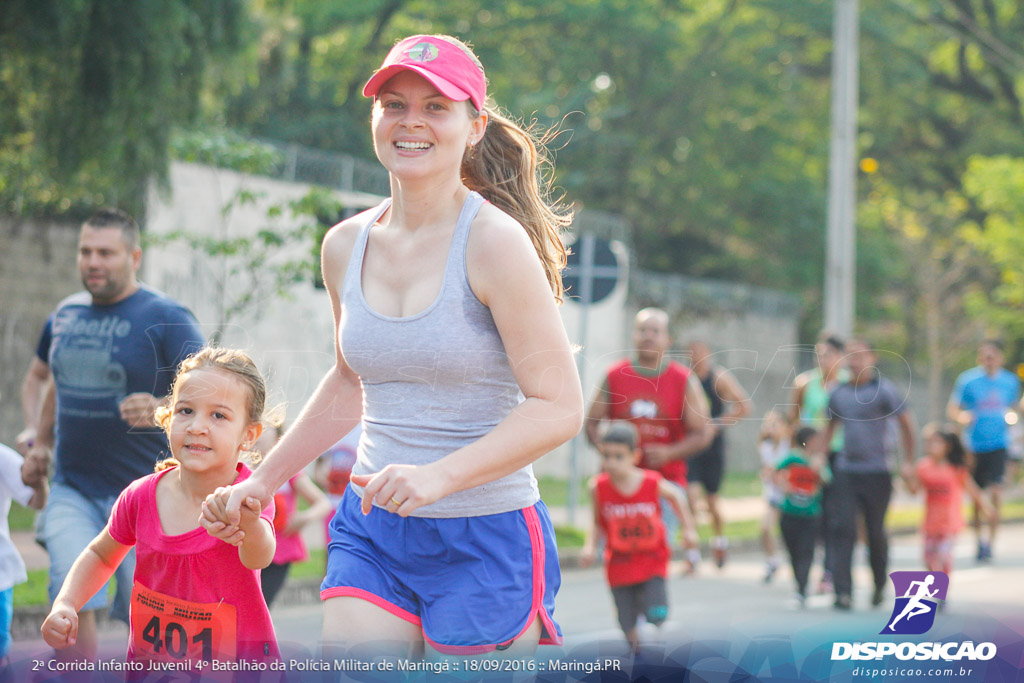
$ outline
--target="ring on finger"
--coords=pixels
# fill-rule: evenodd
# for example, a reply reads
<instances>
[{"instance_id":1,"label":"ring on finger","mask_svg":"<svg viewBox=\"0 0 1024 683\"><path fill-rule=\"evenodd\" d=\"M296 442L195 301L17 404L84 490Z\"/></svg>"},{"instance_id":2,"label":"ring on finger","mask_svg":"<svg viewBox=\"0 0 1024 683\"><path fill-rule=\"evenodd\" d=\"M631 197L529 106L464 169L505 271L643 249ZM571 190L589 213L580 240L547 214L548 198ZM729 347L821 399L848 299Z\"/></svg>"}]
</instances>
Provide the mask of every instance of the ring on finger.
<instances>
[{"instance_id":1,"label":"ring on finger","mask_svg":"<svg viewBox=\"0 0 1024 683\"><path fill-rule=\"evenodd\" d=\"M391 497L390 502L399 507L403 504L394 497Z\"/></svg>"}]
</instances>

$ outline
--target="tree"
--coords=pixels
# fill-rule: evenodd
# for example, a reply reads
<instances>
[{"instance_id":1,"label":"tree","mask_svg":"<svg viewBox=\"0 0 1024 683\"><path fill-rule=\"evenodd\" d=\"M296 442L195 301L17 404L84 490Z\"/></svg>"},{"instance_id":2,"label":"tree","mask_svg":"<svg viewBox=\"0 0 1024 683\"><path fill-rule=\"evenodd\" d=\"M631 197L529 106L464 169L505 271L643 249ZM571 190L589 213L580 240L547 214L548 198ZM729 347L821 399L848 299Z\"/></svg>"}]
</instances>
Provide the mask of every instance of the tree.
<instances>
[{"instance_id":1,"label":"tree","mask_svg":"<svg viewBox=\"0 0 1024 683\"><path fill-rule=\"evenodd\" d=\"M986 214L980 222L967 219L962 227L964 237L973 246L990 259L997 269L998 279L994 288L971 287L969 304L996 330L1011 334L1017 341L1024 340L1024 270L1021 265L1024 261L1024 158L1001 155L993 157L974 156L970 159L964 177L964 187L967 194Z\"/></svg>"},{"instance_id":2,"label":"tree","mask_svg":"<svg viewBox=\"0 0 1024 683\"><path fill-rule=\"evenodd\" d=\"M144 192L152 176L164 177L168 159L168 137L173 126L196 119L204 71L209 60L237 47L244 10L243 0L165 0L157 3L134 0L6 0L0 16L0 210L16 214L55 214L86 211L100 203L114 203L141 215Z\"/></svg>"},{"instance_id":3,"label":"tree","mask_svg":"<svg viewBox=\"0 0 1024 683\"><path fill-rule=\"evenodd\" d=\"M862 93L860 139L862 152L878 161L878 171L861 182L862 227L883 226L889 244L878 247L901 253L904 266L889 271L889 277L873 279L877 300L900 300L900 305L877 317L900 323L903 354L927 362L934 394L941 373L968 362L987 321L978 317L977 292L996 280L992 265L959 228L963 221L983 226L988 210L966 186L968 159L998 149L1024 155L1024 141L1020 137L1024 26L1018 3L1011 0L944 0L932 3L900 0L893 2L867 2L862 18Z\"/></svg>"}]
</instances>

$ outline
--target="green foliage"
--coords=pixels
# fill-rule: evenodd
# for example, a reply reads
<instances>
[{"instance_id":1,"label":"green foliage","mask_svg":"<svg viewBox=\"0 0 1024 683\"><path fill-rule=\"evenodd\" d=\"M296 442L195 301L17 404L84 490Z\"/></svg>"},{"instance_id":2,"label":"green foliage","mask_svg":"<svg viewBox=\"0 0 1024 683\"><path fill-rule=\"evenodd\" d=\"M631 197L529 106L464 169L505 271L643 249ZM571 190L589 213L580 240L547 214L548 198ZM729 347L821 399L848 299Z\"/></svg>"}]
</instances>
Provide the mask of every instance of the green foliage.
<instances>
[{"instance_id":1,"label":"green foliage","mask_svg":"<svg viewBox=\"0 0 1024 683\"><path fill-rule=\"evenodd\" d=\"M170 153L173 158L189 162L230 169L243 173L262 175L271 175L285 163L284 154L275 147L253 140L233 131L224 131L210 132L202 130L175 133L170 139Z\"/></svg>"},{"instance_id":2,"label":"green foliage","mask_svg":"<svg viewBox=\"0 0 1024 683\"><path fill-rule=\"evenodd\" d=\"M1024 158L1001 155L993 157L974 156L970 159L964 177L964 190L985 214L981 222L968 221L962 228L965 239L972 245L991 259L998 270L998 283L993 289L973 289L970 301L973 309L979 312L997 330L1008 332L1016 339L1024 339L1024 226Z\"/></svg>"},{"instance_id":3,"label":"green foliage","mask_svg":"<svg viewBox=\"0 0 1024 683\"><path fill-rule=\"evenodd\" d=\"M25 215L56 214L87 210L99 203L118 204L141 215L143 192L152 176L162 178L166 172L168 138L172 125L194 120L198 112L198 97L207 59L233 47L243 15L243 0L210 3L200 0L141 1L137 0L6 0L0 20L0 211Z\"/></svg>"},{"instance_id":4,"label":"green foliage","mask_svg":"<svg viewBox=\"0 0 1024 683\"><path fill-rule=\"evenodd\" d=\"M14 586L12 600L15 607L41 606L49 604L48 585L48 569L29 569L27 573L27 581Z\"/></svg>"},{"instance_id":5,"label":"green foliage","mask_svg":"<svg viewBox=\"0 0 1024 683\"><path fill-rule=\"evenodd\" d=\"M360 89L395 39L414 32L455 34L471 42L487 68L493 99L514 116L563 129L557 148L556 181L577 206L623 214L633 228L639 265L647 269L737 280L796 292L806 307L805 336L820 326L828 159L833 0L510 0L506 2L403 0L234 0L225 3L74 0L11 0L0 17L0 200L7 211L65 212L126 197L165 168L170 127L188 126L170 141L174 157L259 173L280 165L280 156L242 136L273 139L370 158L369 106ZM858 315L863 327L916 359L930 309L920 303L929 278L916 260L935 259L934 277L950 280L940 296L957 329L973 329L983 309L964 305L1006 275L978 239L966 243L956 224L967 221L982 227L993 210L963 186L970 157L1023 156L1024 16L1017 0L863 0L860 6L860 67L859 152L879 165L858 177ZM924 231L916 237L903 229L909 223Z\"/></svg>"}]
</instances>

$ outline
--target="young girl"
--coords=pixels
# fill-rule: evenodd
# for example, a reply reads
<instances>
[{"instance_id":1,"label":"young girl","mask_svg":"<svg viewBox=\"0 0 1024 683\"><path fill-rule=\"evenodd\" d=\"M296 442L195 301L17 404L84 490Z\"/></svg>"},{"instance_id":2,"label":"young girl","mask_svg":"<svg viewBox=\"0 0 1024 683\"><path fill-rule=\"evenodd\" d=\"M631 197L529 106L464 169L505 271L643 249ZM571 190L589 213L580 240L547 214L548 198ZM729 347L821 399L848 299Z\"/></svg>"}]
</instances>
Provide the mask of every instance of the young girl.
<instances>
[{"instance_id":1,"label":"young girl","mask_svg":"<svg viewBox=\"0 0 1024 683\"><path fill-rule=\"evenodd\" d=\"M925 440L925 456L916 463L913 477L907 477L908 487L912 493L917 493L922 487L925 491L925 514L923 524L925 567L931 571L943 571L948 575L952 570L954 545L957 533L964 527L963 507L963 494L965 490L988 519L994 514L992 507L984 500L980 490L970 475L965 463L965 451L959 437L951 428L931 424L926 426L923 432Z\"/></svg>"},{"instance_id":2,"label":"young girl","mask_svg":"<svg viewBox=\"0 0 1024 683\"><path fill-rule=\"evenodd\" d=\"M670 550L662 517L662 501L671 505L679 519L685 541L696 546L696 527L681 489L663 478L660 473L637 466L643 456L636 427L627 421L619 420L610 422L599 443L603 471L592 480L591 485L595 522L588 532L581 558L581 565L588 566L593 561L599 539L604 539L606 576L615 602L619 623L633 651L639 648L638 622L642 615L649 624L660 626L668 616L666 580Z\"/></svg>"},{"instance_id":3,"label":"young girl","mask_svg":"<svg viewBox=\"0 0 1024 683\"><path fill-rule=\"evenodd\" d=\"M259 570L271 562L275 548L272 504L261 511L259 501L249 498L243 506L235 547L208 535L198 524L204 499L219 488L246 479L251 471L239 460L261 434L266 391L264 381L252 360L240 351L208 347L181 362L168 406L158 410L157 419L168 435L172 457L157 464L156 472L133 482L117 499L106 527L75 562L41 628L46 643L59 650L75 644L79 610L108 579L134 545L137 557L130 613L128 660L221 660L276 658L279 653L269 613L261 593Z\"/></svg>"},{"instance_id":4,"label":"young girl","mask_svg":"<svg viewBox=\"0 0 1024 683\"><path fill-rule=\"evenodd\" d=\"M797 585L796 602L800 608L805 605L807 581L814 554L817 532L822 512L821 499L823 485L831 479L831 474L821 446L822 436L813 427L802 427L794 436L791 450L776 466L775 482L783 496L780 505L780 531L790 557L794 577Z\"/></svg>"},{"instance_id":5,"label":"young girl","mask_svg":"<svg viewBox=\"0 0 1024 683\"><path fill-rule=\"evenodd\" d=\"M781 493L774 482L775 467L788 452L790 447L790 428L779 411L771 410L764 415L758 441L758 446L761 463L762 490L765 501L765 510L761 526L761 539L765 557L765 568L764 581L769 584L778 568L779 562L776 553L775 531L778 525L778 508L782 499Z\"/></svg>"}]
</instances>

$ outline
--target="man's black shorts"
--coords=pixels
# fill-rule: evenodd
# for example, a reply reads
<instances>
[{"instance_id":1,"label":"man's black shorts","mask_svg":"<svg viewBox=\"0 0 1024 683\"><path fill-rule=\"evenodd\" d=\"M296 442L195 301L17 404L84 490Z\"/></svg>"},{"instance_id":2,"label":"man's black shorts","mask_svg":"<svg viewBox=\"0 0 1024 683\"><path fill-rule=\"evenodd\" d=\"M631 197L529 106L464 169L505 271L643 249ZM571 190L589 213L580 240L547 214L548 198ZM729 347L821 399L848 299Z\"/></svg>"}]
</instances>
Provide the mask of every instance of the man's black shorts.
<instances>
[{"instance_id":1,"label":"man's black shorts","mask_svg":"<svg viewBox=\"0 0 1024 683\"><path fill-rule=\"evenodd\" d=\"M716 494L720 489L724 474L725 445L723 435L719 431L707 449L690 458L687 465L687 480L692 483L698 483L710 494Z\"/></svg>"},{"instance_id":2,"label":"man's black shorts","mask_svg":"<svg viewBox=\"0 0 1024 683\"><path fill-rule=\"evenodd\" d=\"M991 451L974 453L974 464L973 477L979 488L984 489L993 484L997 485L1002 484L1006 467L1007 452L1004 448Z\"/></svg>"}]
</instances>

